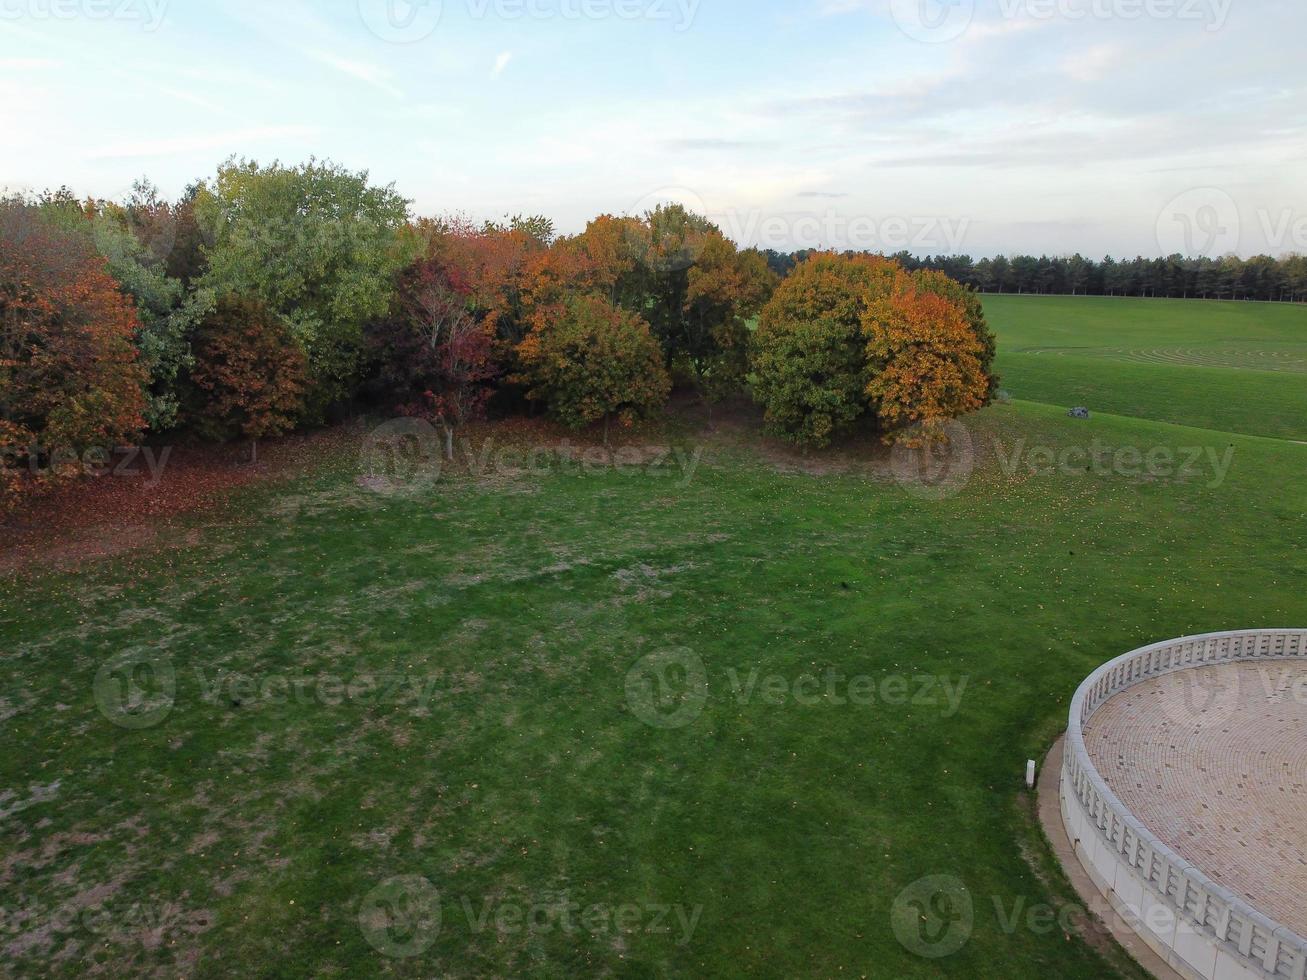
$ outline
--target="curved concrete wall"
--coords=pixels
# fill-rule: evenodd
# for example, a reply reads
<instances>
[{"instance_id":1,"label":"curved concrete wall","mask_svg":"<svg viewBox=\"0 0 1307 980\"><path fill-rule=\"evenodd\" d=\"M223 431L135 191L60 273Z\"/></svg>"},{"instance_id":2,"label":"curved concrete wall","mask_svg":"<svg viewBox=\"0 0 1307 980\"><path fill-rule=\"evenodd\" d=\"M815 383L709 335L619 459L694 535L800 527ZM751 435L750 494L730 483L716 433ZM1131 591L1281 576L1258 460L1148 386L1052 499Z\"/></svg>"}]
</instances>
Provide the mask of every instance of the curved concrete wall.
<instances>
[{"instance_id":1,"label":"curved concrete wall","mask_svg":"<svg viewBox=\"0 0 1307 980\"><path fill-rule=\"evenodd\" d=\"M1096 670L1079 689L1072 704L1060 790L1062 817L1076 854L1101 891L1147 943L1183 975L1198 980L1307 980L1307 941L1207 877L1156 838L1107 787L1086 751L1082 728L1102 704L1120 692L1149 679L1174 672L1237 662L1307 657L1307 630L1263 630L1210 634L1159 643L1129 653Z\"/></svg>"}]
</instances>

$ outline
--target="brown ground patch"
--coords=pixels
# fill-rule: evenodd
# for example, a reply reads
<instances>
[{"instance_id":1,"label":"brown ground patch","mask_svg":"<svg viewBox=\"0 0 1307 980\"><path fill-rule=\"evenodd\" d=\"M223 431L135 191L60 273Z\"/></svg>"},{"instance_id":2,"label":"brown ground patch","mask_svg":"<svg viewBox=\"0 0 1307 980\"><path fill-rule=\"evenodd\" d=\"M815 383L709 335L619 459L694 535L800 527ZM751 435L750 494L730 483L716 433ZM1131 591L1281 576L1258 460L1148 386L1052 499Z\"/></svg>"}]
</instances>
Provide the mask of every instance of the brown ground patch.
<instances>
[{"instance_id":1,"label":"brown ground patch","mask_svg":"<svg viewBox=\"0 0 1307 980\"><path fill-rule=\"evenodd\" d=\"M156 473L141 457L118 474L81 478L35 497L0 524L0 575L15 575L34 570L67 570L87 562L121 555L152 546L194 546L200 536L196 529L178 529L173 523L177 518L217 506L231 491L254 482L298 474L310 464L350 445L359 436L356 427L344 427L288 437L261 445L258 464L251 464L247 445L221 447L193 445L151 447Z\"/></svg>"}]
</instances>

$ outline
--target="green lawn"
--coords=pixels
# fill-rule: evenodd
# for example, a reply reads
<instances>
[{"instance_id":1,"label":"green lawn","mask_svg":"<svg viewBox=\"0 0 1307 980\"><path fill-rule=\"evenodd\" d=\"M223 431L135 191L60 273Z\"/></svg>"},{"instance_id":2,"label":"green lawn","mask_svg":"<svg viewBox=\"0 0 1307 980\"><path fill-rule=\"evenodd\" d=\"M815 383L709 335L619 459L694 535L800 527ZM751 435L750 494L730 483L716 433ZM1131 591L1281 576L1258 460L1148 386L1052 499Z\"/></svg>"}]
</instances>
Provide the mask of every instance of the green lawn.
<instances>
[{"instance_id":1,"label":"green lawn","mask_svg":"<svg viewBox=\"0 0 1307 980\"><path fill-rule=\"evenodd\" d=\"M1000 340L999 368L1005 388L1017 398L1063 406L1082 405L1102 411L1221 430L1307 441L1307 309L1304 305L1083 297L1004 296L986 296L985 308Z\"/></svg>"},{"instance_id":2,"label":"green lawn","mask_svg":"<svg viewBox=\"0 0 1307 980\"><path fill-rule=\"evenodd\" d=\"M677 431L677 445L705 452L694 475L564 471L522 476L455 471L411 496L383 496L359 484L355 460L342 459L289 486L248 491L167 554L14 581L0 587L0 710L6 750L0 757L0 974L228 976L907 976L1138 977L1122 954L1026 916L1069 895L1030 822L1023 770L1063 730L1070 695L1095 665L1145 642L1205 630L1307 622L1307 445L1108 415L1077 423L1016 384L1017 401L968 420L982 463L961 494L934 502L904 490L862 449L805 459L759 448L749 427ZM933 874L960 879L974 902L971 939L945 959L921 958L895 936L890 910L908 885ZM96 672L135 654L175 671L171 710L152 728L120 728L96 704L116 701ZM1030 460L1093 444L1204 460L1180 475L1072 468L1032 473ZM416 892L373 891L400 875L428 879L442 920L377 940L359 921L412 921ZM1005 344L1041 340L1017 298L992 311ZM663 654L672 695L653 703L633 666ZM362 697L363 676L402 676L419 694ZM1104 397L1133 398L1108 359L1089 359ZM551 927L531 930L516 917L541 907ZM1208 460L1231 461L1223 481Z\"/></svg>"}]
</instances>

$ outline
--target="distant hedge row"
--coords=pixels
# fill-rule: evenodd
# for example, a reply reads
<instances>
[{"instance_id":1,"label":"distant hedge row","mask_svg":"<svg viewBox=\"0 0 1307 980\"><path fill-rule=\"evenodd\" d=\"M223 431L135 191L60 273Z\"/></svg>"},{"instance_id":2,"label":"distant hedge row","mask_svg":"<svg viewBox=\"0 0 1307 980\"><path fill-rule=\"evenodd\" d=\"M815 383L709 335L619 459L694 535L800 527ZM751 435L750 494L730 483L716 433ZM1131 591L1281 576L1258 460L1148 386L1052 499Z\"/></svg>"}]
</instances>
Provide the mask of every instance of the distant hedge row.
<instances>
[{"instance_id":1,"label":"distant hedge row","mask_svg":"<svg viewBox=\"0 0 1307 980\"><path fill-rule=\"evenodd\" d=\"M1307 302L1307 255L1290 255L1279 259L1265 255L1245 259L1232 255L1215 258L1174 255L1165 258L1089 259L1082 256L1012 255L976 260L966 255L916 257L906 252L890 256L909 270L927 269L938 271L980 292L1074 295L1120 296L1280 302ZM806 252L786 253L767 251L768 264L778 275L785 275L811 253Z\"/></svg>"}]
</instances>

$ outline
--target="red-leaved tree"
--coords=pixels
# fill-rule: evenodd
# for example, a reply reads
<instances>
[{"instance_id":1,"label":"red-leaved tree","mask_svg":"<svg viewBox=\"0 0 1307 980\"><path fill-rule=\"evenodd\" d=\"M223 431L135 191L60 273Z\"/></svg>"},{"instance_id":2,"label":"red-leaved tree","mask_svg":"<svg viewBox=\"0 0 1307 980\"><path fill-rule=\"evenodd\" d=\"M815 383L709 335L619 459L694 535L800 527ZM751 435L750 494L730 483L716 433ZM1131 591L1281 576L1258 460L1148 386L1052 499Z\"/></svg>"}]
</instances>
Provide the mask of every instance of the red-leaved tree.
<instances>
[{"instance_id":1,"label":"red-leaved tree","mask_svg":"<svg viewBox=\"0 0 1307 980\"><path fill-rule=\"evenodd\" d=\"M382 393L404 414L431 418L444 430L447 457L453 460L456 429L483 417L500 371L496 361L493 324L474 300L470 273L445 258L420 259L401 274L391 315L370 325L368 335Z\"/></svg>"},{"instance_id":2,"label":"red-leaved tree","mask_svg":"<svg viewBox=\"0 0 1307 980\"><path fill-rule=\"evenodd\" d=\"M258 439L284 434L295 427L308 386L307 357L283 321L255 299L230 297L222 299L197 329L193 342L194 363L189 376L195 391L191 406L191 420L197 430L211 438L225 440L241 435L252 441L252 459L257 460Z\"/></svg>"}]
</instances>

